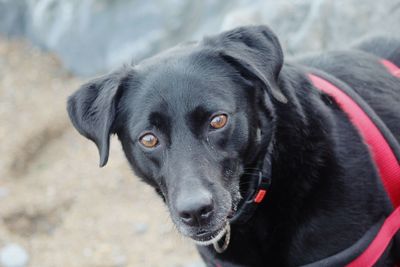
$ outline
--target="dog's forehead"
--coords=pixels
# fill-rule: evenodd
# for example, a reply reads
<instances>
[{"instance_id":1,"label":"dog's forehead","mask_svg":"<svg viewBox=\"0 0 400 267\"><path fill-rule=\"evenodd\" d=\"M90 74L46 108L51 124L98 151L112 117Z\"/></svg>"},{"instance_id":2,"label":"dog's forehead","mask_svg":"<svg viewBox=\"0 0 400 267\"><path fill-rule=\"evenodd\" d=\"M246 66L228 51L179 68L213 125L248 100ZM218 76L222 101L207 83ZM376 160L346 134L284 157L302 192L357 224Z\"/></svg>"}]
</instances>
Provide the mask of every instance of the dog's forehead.
<instances>
[{"instance_id":1,"label":"dog's forehead","mask_svg":"<svg viewBox=\"0 0 400 267\"><path fill-rule=\"evenodd\" d=\"M168 57L164 57L159 62L155 61L141 71L140 87L136 99L137 104L144 107L141 109L150 111L162 109L177 113L188 112L199 107L204 107L211 110L224 109L234 109L235 101L235 96L240 93L236 89L237 85L233 82L232 78L233 74L218 60L206 53L182 53L178 55L173 54Z\"/></svg>"}]
</instances>

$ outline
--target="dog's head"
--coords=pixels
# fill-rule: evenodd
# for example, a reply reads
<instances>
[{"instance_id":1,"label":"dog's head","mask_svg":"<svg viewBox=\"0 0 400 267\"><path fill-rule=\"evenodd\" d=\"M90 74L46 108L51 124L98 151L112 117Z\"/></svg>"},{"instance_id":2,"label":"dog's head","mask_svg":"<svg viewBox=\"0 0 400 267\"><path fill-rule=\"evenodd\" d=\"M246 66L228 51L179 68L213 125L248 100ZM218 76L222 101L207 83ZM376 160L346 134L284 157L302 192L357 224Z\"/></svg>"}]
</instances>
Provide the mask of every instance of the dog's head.
<instances>
[{"instance_id":1,"label":"dog's head","mask_svg":"<svg viewBox=\"0 0 400 267\"><path fill-rule=\"evenodd\" d=\"M218 236L237 207L246 184L243 180L249 167L255 167L262 160L273 135L274 112L273 103L277 101L285 102L285 97L277 86L277 78L283 63L282 51L276 37L268 28L261 26L239 28L196 42L178 46L132 67L126 67L83 85L68 101L68 112L73 123L80 133L95 142L100 152L100 165L104 166L108 160L110 135L116 133L121 141L125 154L137 175L156 189L168 206L172 219L181 233L197 241L207 242Z\"/></svg>"}]
</instances>

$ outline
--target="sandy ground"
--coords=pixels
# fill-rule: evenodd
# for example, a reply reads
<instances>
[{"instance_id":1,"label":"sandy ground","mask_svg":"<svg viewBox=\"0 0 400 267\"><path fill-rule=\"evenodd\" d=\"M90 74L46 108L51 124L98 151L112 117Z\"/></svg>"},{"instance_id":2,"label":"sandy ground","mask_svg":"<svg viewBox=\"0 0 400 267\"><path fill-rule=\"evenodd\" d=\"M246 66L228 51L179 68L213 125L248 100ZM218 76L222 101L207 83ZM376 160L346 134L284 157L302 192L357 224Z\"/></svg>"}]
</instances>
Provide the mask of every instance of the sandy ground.
<instances>
[{"instance_id":1,"label":"sandy ground","mask_svg":"<svg viewBox=\"0 0 400 267\"><path fill-rule=\"evenodd\" d=\"M17 243L26 249L30 257L29 266L52 267L94 266L105 267L140 266L202 266L191 242L180 236L175 230L161 201L149 187L132 174L124 157L117 139L113 137L109 163L105 168L98 168L98 155L94 144L80 136L72 127L65 111L65 99L83 82L73 77L63 70L56 58L31 47L23 41L0 39L0 248L10 243Z\"/></svg>"}]
</instances>

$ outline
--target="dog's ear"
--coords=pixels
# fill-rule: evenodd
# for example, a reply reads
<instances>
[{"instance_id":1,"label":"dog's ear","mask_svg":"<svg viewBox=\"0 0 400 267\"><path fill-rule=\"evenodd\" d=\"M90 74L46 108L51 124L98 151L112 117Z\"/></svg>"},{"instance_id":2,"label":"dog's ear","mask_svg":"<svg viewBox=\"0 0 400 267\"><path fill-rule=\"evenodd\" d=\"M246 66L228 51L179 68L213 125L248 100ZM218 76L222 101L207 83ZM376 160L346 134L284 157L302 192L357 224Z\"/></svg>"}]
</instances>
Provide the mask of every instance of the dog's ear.
<instances>
[{"instance_id":1,"label":"dog's ear","mask_svg":"<svg viewBox=\"0 0 400 267\"><path fill-rule=\"evenodd\" d=\"M113 125L116 115L117 104L126 80L129 75L128 70L125 68L95 79L83 85L72 95L68 98L67 108L69 116L75 128L84 136L91 140L96 144L99 151L100 159L100 167L102 167L108 162L110 136L113 132Z\"/></svg>"},{"instance_id":2,"label":"dog's ear","mask_svg":"<svg viewBox=\"0 0 400 267\"><path fill-rule=\"evenodd\" d=\"M281 102L286 103L287 99L279 88L277 84L278 77L283 64L283 54L281 46L275 34L267 26L246 26L227 31L215 36L204 39L203 43L216 49L223 60L231 65L246 79L257 79L263 83L274 98Z\"/></svg>"}]
</instances>

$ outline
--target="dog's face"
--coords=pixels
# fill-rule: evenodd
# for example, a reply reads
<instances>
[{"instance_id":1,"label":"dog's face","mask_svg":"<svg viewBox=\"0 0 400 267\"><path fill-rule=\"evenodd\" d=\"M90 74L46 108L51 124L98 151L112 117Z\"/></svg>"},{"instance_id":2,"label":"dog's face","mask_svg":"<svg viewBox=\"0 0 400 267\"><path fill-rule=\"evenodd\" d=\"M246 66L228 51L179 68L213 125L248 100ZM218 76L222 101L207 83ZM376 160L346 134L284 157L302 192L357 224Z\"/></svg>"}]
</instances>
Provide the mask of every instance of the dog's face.
<instances>
[{"instance_id":1,"label":"dog's face","mask_svg":"<svg viewBox=\"0 0 400 267\"><path fill-rule=\"evenodd\" d=\"M74 126L84 135L95 142L100 151L101 165L106 163L108 156L109 137L113 132L118 135L126 155L136 174L156 189L168 206L172 219L181 233L201 243L210 243L220 234L235 211L245 187L243 179L248 167L256 166L271 141L274 117L273 101L285 101L275 82L282 64L282 52L275 36L266 27L248 27L234 30L202 41L177 47L145 61L135 67L128 67L87 83L69 99L68 110Z\"/></svg>"}]
</instances>

